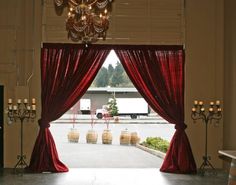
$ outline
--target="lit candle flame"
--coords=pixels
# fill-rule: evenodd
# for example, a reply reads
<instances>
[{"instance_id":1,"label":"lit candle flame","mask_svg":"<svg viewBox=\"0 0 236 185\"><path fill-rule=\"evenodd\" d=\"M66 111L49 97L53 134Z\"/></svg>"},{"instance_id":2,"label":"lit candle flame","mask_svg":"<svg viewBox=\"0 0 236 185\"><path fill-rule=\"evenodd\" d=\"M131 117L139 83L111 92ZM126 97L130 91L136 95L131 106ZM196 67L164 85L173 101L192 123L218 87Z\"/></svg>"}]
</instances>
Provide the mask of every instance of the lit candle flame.
<instances>
[{"instance_id":1,"label":"lit candle flame","mask_svg":"<svg viewBox=\"0 0 236 185\"><path fill-rule=\"evenodd\" d=\"M213 108L209 108L209 112L213 112Z\"/></svg>"}]
</instances>

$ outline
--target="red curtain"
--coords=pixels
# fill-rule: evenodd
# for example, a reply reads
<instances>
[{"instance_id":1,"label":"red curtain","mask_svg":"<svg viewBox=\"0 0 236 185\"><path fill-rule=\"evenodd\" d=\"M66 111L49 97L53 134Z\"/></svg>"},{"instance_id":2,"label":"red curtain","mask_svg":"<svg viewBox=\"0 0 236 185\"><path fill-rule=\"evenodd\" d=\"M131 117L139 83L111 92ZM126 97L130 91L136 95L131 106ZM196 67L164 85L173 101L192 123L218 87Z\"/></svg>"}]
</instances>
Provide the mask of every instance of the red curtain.
<instances>
[{"instance_id":1,"label":"red curtain","mask_svg":"<svg viewBox=\"0 0 236 185\"><path fill-rule=\"evenodd\" d=\"M196 166L191 149L187 136L185 132L186 125L184 122L184 52L182 47L174 46L164 46L160 47L154 46L130 46L122 47L116 46L115 50L123 66L134 85L152 108L156 112L170 123L175 124L176 131L171 141L170 146L160 171L175 173L196 173Z\"/></svg>"},{"instance_id":2,"label":"red curtain","mask_svg":"<svg viewBox=\"0 0 236 185\"><path fill-rule=\"evenodd\" d=\"M31 156L30 164L28 170L32 172L43 172L47 171L54 172L67 172L68 168L59 160L55 144L49 129L50 123L60 117L81 98L91 84L106 58L110 50L102 47L97 48L96 45L85 47L84 45L62 44L44 44L41 53L41 85L42 89L41 95L42 107L41 118L39 121L40 130Z\"/></svg>"},{"instance_id":3,"label":"red curtain","mask_svg":"<svg viewBox=\"0 0 236 185\"><path fill-rule=\"evenodd\" d=\"M169 122L175 124L176 131L171 141L171 144L160 171L176 173L192 173L196 172L196 167L189 142L185 131L186 125L184 122L184 52L181 47L175 46L108 46L94 45L87 48L83 45L65 44L44 44L41 58L42 108L41 119L39 120L40 130L33 151L28 169L33 172L41 172L45 171L56 172L65 172L69 170L59 159L54 141L49 129L50 122L56 120L80 99L92 82L103 63L111 48L114 48L132 82L153 109L161 116Z\"/></svg>"}]
</instances>

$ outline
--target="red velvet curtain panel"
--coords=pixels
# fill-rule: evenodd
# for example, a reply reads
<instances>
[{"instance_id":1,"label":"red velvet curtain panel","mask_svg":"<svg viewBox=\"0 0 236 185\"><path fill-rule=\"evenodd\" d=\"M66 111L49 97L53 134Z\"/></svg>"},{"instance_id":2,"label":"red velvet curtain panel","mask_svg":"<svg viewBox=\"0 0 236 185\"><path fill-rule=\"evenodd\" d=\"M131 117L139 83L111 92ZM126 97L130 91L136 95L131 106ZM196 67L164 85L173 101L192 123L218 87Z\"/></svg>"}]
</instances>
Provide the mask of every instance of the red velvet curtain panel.
<instances>
[{"instance_id":1,"label":"red velvet curtain panel","mask_svg":"<svg viewBox=\"0 0 236 185\"><path fill-rule=\"evenodd\" d=\"M85 47L84 45L62 44L44 44L41 53L41 82L42 90L41 94L42 106L41 118L39 121L40 130L31 156L30 164L28 170L32 172L42 172L46 171L55 172L67 172L68 169L59 159L54 141L49 129L50 123L60 117L81 98L91 84L106 58L110 50L105 48L93 46Z\"/></svg>"},{"instance_id":2,"label":"red velvet curtain panel","mask_svg":"<svg viewBox=\"0 0 236 185\"><path fill-rule=\"evenodd\" d=\"M164 47L148 46L128 46L126 47L115 47L115 51L117 54L128 75L135 86L151 107L161 116L169 122L175 125L176 131L171 141L170 147L167 153L160 171L175 173L196 173L196 166L191 149L187 136L185 132L186 125L184 122L184 52L181 47L162 46Z\"/></svg>"}]
</instances>

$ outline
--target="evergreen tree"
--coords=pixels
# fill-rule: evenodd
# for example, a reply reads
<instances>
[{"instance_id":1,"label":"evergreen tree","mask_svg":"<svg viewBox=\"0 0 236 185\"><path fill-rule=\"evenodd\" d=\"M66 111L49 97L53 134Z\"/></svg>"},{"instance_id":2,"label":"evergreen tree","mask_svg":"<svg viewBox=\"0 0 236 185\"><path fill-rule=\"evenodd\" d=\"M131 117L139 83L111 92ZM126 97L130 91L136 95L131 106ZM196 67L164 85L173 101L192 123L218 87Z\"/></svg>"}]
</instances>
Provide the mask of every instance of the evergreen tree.
<instances>
[{"instance_id":1,"label":"evergreen tree","mask_svg":"<svg viewBox=\"0 0 236 185\"><path fill-rule=\"evenodd\" d=\"M122 84L122 87L134 87L133 83L131 81L128 76L126 72L124 71L122 75L123 75L123 78L124 80Z\"/></svg>"},{"instance_id":2,"label":"evergreen tree","mask_svg":"<svg viewBox=\"0 0 236 185\"><path fill-rule=\"evenodd\" d=\"M108 76L108 72L106 68L104 67L102 67L100 71L98 73L95 79L95 86L98 87L106 87L108 84L109 80Z\"/></svg>"},{"instance_id":3,"label":"evergreen tree","mask_svg":"<svg viewBox=\"0 0 236 185\"><path fill-rule=\"evenodd\" d=\"M92 87L105 87L109 85L109 86L114 87L133 87L133 85L120 62L117 62L115 69L111 63L110 65L109 63L108 68L102 67L98 73L94 81L91 86Z\"/></svg>"},{"instance_id":4,"label":"evergreen tree","mask_svg":"<svg viewBox=\"0 0 236 185\"><path fill-rule=\"evenodd\" d=\"M114 67L110 64L108 66L108 78L110 79L112 76L114 71Z\"/></svg>"},{"instance_id":5,"label":"evergreen tree","mask_svg":"<svg viewBox=\"0 0 236 185\"><path fill-rule=\"evenodd\" d=\"M121 85L124 81L123 75L124 69L121 63L119 62L117 62L117 64L114 70L114 72L112 76L110 85L113 87L116 87Z\"/></svg>"}]
</instances>

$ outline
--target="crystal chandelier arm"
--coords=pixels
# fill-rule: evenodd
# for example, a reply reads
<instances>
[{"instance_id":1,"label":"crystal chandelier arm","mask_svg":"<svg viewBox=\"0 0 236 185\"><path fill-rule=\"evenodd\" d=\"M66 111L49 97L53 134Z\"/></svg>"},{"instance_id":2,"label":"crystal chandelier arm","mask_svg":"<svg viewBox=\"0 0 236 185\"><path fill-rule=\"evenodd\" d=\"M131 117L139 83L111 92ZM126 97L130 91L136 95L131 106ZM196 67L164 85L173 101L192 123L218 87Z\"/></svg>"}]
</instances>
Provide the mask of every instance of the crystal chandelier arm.
<instances>
[{"instance_id":1,"label":"crystal chandelier arm","mask_svg":"<svg viewBox=\"0 0 236 185\"><path fill-rule=\"evenodd\" d=\"M103 2L97 2L96 5L99 9L104 9L108 4L108 0L104 0Z\"/></svg>"},{"instance_id":2,"label":"crystal chandelier arm","mask_svg":"<svg viewBox=\"0 0 236 185\"><path fill-rule=\"evenodd\" d=\"M59 7L63 5L64 1L65 0L54 0L54 3L57 4L55 5Z\"/></svg>"},{"instance_id":3,"label":"crystal chandelier arm","mask_svg":"<svg viewBox=\"0 0 236 185\"><path fill-rule=\"evenodd\" d=\"M68 8L70 12L72 12L77 9L78 6L79 8L79 5L76 1L72 0L68 0L68 3L67 3L69 7Z\"/></svg>"},{"instance_id":4,"label":"crystal chandelier arm","mask_svg":"<svg viewBox=\"0 0 236 185\"><path fill-rule=\"evenodd\" d=\"M95 0L89 4L88 5L88 6L92 6L96 3L97 3L98 0Z\"/></svg>"},{"instance_id":5,"label":"crystal chandelier arm","mask_svg":"<svg viewBox=\"0 0 236 185\"><path fill-rule=\"evenodd\" d=\"M75 7L79 5L80 4L76 2L78 1L72 0L68 0L68 4L73 7Z\"/></svg>"}]
</instances>

